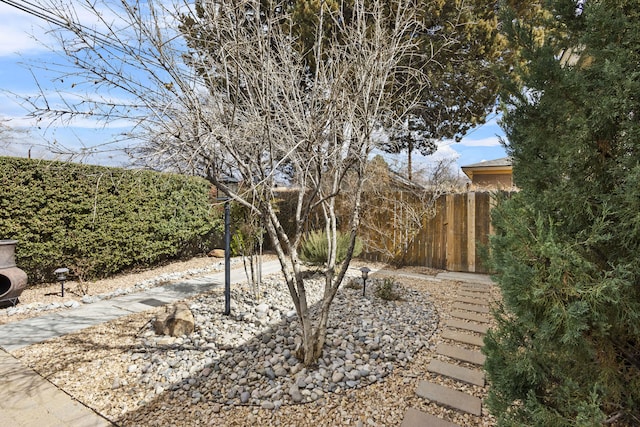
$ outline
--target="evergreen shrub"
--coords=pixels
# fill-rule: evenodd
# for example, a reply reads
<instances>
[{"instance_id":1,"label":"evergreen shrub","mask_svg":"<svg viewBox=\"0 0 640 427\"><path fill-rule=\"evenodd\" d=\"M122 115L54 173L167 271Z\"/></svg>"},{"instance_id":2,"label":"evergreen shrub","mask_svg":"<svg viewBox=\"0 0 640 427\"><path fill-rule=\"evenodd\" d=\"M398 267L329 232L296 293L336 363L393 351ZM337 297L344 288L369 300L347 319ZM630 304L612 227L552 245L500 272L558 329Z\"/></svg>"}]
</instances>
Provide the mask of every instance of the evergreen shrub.
<instances>
[{"instance_id":1,"label":"evergreen shrub","mask_svg":"<svg viewBox=\"0 0 640 427\"><path fill-rule=\"evenodd\" d=\"M219 236L222 223L211 209L210 186L204 179L139 170L129 170L52 161L39 161L16 158L0 157L0 239L17 239L16 262L28 275L31 283L53 280L52 272L59 267L68 267L75 275L84 280L106 277L128 269L151 266L165 260L207 252Z\"/></svg>"},{"instance_id":2,"label":"evergreen shrub","mask_svg":"<svg viewBox=\"0 0 640 427\"><path fill-rule=\"evenodd\" d=\"M636 0L585 1L577 12L575 0L542 2L538 22L518 17L515 9L503 21L513 49L522 59L514 69L502 99L508 104L502 122L509 141L508 152L513 158L515 184L522 190L500 204L492 213L496 234L492 239L492 256L503 304L497 311L497 326L485 336L486 368L489 384L488 406L501 426L640 426L640 218L640 9ZM559 52L572 53L571 62L559 61Z\"/></svg>"}]
</instances>

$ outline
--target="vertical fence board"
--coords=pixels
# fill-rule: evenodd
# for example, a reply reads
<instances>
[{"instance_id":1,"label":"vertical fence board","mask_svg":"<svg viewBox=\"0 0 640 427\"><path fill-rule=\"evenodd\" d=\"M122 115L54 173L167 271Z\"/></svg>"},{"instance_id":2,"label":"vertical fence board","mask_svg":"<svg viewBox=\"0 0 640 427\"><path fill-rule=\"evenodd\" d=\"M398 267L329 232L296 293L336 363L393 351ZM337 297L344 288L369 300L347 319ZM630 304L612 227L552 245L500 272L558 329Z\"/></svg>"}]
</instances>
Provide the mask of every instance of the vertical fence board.
<instances>
[{"instance_id":1,"label":"vertical fence board","mask_svg":"<svg viewBox=\"0 0 640 427\"><path fill-rule=\"evenodd\" d=\"M472 272L476 272L476 222L477 218L476 213L476 193L472 192L467 193L467 209L466 213L467 225L467 271Z\"/></svg>"}]
</instances>

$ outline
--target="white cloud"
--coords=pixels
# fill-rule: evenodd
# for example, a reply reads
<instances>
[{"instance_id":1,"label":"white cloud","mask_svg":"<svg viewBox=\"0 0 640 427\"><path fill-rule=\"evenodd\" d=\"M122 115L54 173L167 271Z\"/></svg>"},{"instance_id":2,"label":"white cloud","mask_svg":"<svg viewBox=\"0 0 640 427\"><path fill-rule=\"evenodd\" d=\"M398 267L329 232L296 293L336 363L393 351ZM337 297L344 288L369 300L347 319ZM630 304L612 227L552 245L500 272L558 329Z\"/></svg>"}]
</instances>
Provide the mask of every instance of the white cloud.
<instances>
[{"instance_id":1,"label":"white cloud","mask_svg":"<svg viewBox=\"0 0 640 427\"><path fill-rule=\"evenodd\" d=\"M501 145L499 136L493 136L479 139L463 138L458 144L463 146L470 147L495 147Z\"/></svg>"},{"instance_id":2,"label":"white cloud","mask_svg":"<svg viewBox=\"0 0 640 427\"><path fill-rule=\"evenodd\" d=\"M438 150L433 154L429 158L434 161L438 161L444 159L453 159L457 160L461 155L452 147L450 143L449 143L439 145Z\"/></svg>"},{"instance_id":3,"label":"white cloud","mask_svg":"<svg viewBox=\"0 0 640 427\"><path fill-rule=\"evenodd\" d=\"M46 38L45 32L37 18L31 16L15 8L9 6L0 2L0 21L2 24L2 30L0 33L0 56L12 56L18 54L27 54L47 51L40 41Z\"/></svg>"},{"instance_id":4,"label":"white cloud","mask_svg":"<svg viewBox=\"0 0 640 427\"><path fill-rule=\"evenodd\" d=\"M10 6L4 3L0 3L0 20L2 27L0 34L0 57L4 56L27 55L50 52L52 47L58 46L56 38L50 30L60 28L26 12ZM117 10L118 5L108 3L95 5L99 12L99 16L86 8L88 4L94 5L94 3L80 0L42 0L31 3L33 9L42 11L44 15L50 17L61 14L73 16L73 21L87 28L96 29L104 34L109 33L107 25L111 26L117 31L120 27L128 25L120 17L122 12ZM47 12L47 10L56 10L55 15Z\"/></svg>"}]
</instances>

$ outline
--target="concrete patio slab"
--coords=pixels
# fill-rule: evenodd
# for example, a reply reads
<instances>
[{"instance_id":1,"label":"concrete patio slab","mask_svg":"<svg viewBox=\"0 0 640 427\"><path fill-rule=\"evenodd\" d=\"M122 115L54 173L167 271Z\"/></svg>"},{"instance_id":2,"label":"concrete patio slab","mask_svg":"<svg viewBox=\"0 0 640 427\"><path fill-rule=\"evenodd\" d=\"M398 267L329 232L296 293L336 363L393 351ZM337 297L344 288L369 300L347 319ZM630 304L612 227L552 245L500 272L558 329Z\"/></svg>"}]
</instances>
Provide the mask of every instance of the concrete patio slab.
<instances>
[{"instance_id":1,"label":"concrete patio slab","mask_svg":"<svg viewBox=\"0 0 640 427\"><path fill-rule=\"evenodd\" d=\"M112 423L57 388L34 371L25 366L17 358L0 349L0 401L2 405L0 412L0 426L23 427L70 426L77 427L101 427L112 426Z\"/></svg>"}]
</instances>

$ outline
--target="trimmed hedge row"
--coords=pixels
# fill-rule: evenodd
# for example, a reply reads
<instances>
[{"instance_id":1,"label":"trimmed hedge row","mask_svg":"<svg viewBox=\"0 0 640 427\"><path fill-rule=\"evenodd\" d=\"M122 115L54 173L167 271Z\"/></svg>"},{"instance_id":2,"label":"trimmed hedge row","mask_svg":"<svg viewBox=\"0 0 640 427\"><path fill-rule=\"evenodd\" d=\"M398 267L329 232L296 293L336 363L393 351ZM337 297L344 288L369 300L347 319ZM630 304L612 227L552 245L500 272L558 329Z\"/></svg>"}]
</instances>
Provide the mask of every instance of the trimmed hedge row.
<instances>
[{"instance_id":1,"label":"trimmed hedge row","mask_svg":"<svg viewBox=\"0 0 640 427\"><path fill-rule=\"evenodd\" d=\"M205 180L179 175L57 162L0 157L0 239L15 239L19 241L16 251L16 262L29 276L30 282L34 283L52 280L52 271L59 267L67 267L77 276L85 280L100 278L131 268L151 266L164 260L197 254L208 251L219 237L222 224L212 205L210 186Z\"/></svg>"}]
</instances>

